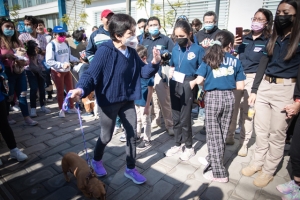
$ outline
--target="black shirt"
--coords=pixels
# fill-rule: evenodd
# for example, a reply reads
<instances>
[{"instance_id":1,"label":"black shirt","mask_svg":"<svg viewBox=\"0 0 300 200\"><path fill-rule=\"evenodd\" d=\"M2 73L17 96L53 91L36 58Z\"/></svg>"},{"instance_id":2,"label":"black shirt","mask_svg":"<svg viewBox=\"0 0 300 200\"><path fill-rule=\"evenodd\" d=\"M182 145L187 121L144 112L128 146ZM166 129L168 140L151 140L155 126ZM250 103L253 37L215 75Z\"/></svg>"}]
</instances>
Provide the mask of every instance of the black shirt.
<instances>
[{"instance_id":1,"label":"black shirt","mask_svg":"<svg viewBox=\"0 0 300 200\"><path fill-rule=\"evenodd\" d=\"M157 38L152 39L152 36L149 36L145 38L142 42L142 45L146 47L147 49L147 62L150 64L153 58L153 47L162 48L159 50L167 50L171 53L174 46L174 45L173 41L168 37L160 33Z\"/></svg>"},{"instance_id":2,"label":"black shirt","mask_svg":"<svg viewBox=\"0 0 300 200\"><path fill-rule=\"evenodd\" d=\"M281 35L277 38L273 53L273 54L272 58L271 56L269 62L265 71L265 74L272 77L285 78L295 78L297 77L297 73L300 65L300 45L299 41L298 47L296 51L296 54L289 60L285 61L284 59L287 54L288 50L290 35L287 35L281 42L282 38Z\"/></svg>"},{"instance_id":3,"label":"black shirt","mask_svg":"<svg viewBox=\"0 0 300 200\"><path fill-rule=\"evenodd\" d=\"M238 46L237 52L239 55L239 59L242 63L243 68L245 73L256 73L261 58L264 54L266 45L268 39L261 35L253 41L253 37L252 33L249 34L243 37L242 44Z\"/></svg>"},{"instance_id":4,"label":"black shirt","mask_svg":"<svg viewBox=\"0 0 300 200\"><path fill-rule=\"evenodd\" d=\"M203 40L207 39L211 40L215 40L214 39L217 33L221 31L216 25L210 32L206 32L206 31L205 27L204 29L199 31L196 35L197 41L198 39L198 44L202 46L201 44ZM206 50L209 48L203 48Z\"/></svg>"}]
</instances>

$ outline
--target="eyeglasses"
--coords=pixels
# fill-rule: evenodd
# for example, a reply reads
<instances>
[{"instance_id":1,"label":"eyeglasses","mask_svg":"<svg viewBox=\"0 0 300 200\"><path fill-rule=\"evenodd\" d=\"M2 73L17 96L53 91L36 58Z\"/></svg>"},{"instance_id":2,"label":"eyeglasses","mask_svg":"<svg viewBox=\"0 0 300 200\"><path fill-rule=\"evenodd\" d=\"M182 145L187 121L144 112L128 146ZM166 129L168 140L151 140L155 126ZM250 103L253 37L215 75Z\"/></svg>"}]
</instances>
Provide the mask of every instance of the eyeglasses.
<instances>
[{"instance_id":1,"label":"eyeglasses","mask_svg":"<svg viewBox=\"0 0 300 200\"><path fill-rule=\"evenodd\" d=\"M267 20L266 19L256 18L251 18L251 21L254 22L266 22Z\"/></svg>"}]
</instances>

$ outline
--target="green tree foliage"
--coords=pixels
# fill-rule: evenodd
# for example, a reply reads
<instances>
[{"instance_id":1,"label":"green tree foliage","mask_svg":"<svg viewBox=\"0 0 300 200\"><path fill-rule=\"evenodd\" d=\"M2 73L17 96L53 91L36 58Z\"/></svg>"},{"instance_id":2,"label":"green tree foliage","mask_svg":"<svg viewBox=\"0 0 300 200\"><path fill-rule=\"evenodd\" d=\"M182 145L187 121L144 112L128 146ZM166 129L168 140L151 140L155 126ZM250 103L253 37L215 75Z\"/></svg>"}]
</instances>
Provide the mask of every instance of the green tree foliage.
<instances>
[{"instance_id":1,"label":"green tree foliage","mask_svg":"<svg viewBox=\"0 0 300 200\"><path fill-rule=\"evenodd\" d=\"M72 0L73 2L73 4L69 14L64 14L64 15L61 20L61 21L67 25L69 30L73 30L73 31L77 30L80 26L88 24L87 19L88 15L85 11L85 9L86 5L90 5L91 4L91 0L81 0L80 3L83 4L83 7L79 13L78 15L76 7L77 0ZM73 19L71 15L72 11L74 11L74 17Z\"/></svg>"}]
</instances>

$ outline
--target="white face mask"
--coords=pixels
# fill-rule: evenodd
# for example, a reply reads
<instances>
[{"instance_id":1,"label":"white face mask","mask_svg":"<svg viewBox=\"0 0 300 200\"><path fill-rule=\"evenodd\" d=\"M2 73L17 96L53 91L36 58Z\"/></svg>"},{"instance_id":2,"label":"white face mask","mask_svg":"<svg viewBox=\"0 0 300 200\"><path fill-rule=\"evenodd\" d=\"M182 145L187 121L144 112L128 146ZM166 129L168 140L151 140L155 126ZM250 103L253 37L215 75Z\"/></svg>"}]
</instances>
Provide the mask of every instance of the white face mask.
<instances>
[{"instance_id":1,"label":"white face mask","mask_svg":"<svg viewBox=\"0 0 300 200\"><path fill-rule=\"evenodd\" d=\"M124 45L132 48L136 49L137 45L138 45L138 41L136 36L132 36L128 38L125 40L125 41Z\"/></svg>"}]
</instances>

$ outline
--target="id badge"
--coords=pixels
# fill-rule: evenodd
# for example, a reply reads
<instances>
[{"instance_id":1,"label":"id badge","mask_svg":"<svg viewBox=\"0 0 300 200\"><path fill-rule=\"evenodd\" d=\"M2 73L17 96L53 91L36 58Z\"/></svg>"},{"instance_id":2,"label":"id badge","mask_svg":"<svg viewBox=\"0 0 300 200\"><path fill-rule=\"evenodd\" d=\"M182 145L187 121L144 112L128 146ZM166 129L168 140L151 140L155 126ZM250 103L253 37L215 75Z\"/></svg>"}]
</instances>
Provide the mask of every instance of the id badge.
<instances>
[{"instance_id":1,"label":"id badge","mask_svg":"<svg viewBox=\"0 0 300 200\"><path fill-rule=\"evenodd\" d=\"M259 52L263 49L261 47L255 47L254 52Z\"/></svg>"},{"instance_id":2,"label":"id badge","mask_svg":"<svg viewBox=\"0 0 300 200\"><path fill-rule=\"evenodd\" d=\"M182 73L177 71L174 71L174 73L172 79L173 80L177 82L182 83L184 82L185 74Z\"/></svg>"}]
</instances>

